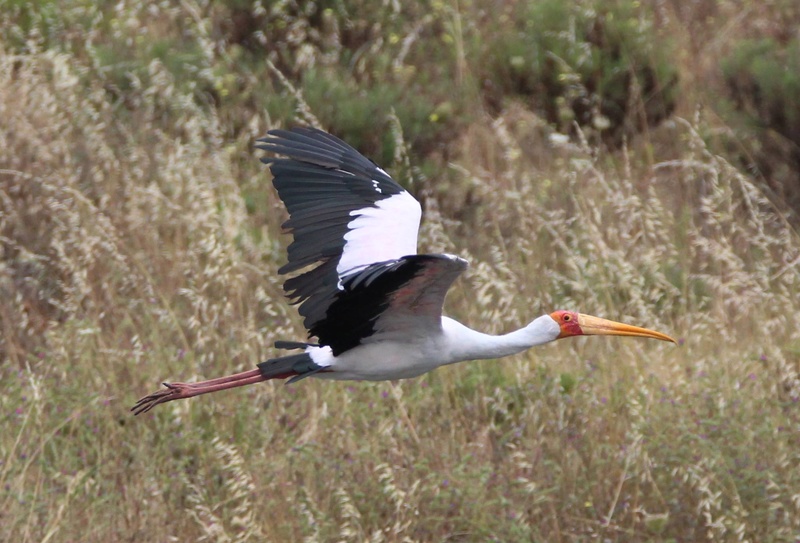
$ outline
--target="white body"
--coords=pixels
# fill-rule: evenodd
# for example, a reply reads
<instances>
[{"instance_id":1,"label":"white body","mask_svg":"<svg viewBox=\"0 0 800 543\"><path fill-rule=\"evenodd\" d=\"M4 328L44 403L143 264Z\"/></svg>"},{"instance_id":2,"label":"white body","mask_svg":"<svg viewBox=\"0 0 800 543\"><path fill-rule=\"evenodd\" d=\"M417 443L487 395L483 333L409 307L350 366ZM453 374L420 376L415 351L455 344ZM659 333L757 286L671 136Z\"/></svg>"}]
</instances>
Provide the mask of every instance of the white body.
<instances>
[{"instance_id":1,"label":"white body","mask_svg":"<svg viewBox=\"0 0 800 543\"><path fill-rule=\"evenodd\" d=\"M546 315L538 318L522 329L503 335L495 336L475 331L448 317L441 317L442 329L428 334L421 334L399 340L375 335L372 340L334 357L328 347L309 347L307 351L315 363L321 366L330 367L333 371L315 373L313 377L338 380L386 380L411 378L421 375L441 366L468 360L499 358L524 351L531 347L555 340L560 333L560 327L550 316Z\"/></svg>"}]
</instances>

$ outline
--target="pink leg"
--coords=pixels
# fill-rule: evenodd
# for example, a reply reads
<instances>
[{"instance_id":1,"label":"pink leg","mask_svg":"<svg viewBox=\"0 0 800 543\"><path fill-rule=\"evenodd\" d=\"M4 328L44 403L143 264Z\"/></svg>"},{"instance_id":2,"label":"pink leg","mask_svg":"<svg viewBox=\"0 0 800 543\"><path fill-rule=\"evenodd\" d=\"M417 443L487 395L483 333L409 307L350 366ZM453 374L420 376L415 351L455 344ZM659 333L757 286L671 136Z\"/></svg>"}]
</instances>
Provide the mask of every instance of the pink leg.
<instances>
[{"instance_id":1,"label":"pink leg","mask_svg":"<svg viewBox=\"0 0 800 543\"><path fill-rule=\"evenodd\" d=\"M275 377L265 377L259 369L252 370L214 379L193 383L163 383L166 388L155 392L138 400L131 410L135 415L145 413L157 405L175 400L188 398L216 391L243 386L267 380Z\"/></svg>"}]
</instances>

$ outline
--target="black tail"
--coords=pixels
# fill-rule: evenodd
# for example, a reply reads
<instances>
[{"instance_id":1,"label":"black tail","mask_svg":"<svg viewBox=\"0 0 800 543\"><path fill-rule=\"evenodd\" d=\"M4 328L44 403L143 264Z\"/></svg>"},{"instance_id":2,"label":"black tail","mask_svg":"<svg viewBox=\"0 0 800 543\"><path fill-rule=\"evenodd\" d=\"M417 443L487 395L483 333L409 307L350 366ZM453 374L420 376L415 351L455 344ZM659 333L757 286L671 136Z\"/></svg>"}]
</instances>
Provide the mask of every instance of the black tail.
<instances>
[{"instance_id":1,"label":"black tail","mask_svg":"<svg viewBox=\"0 0 800 543\"><path fill-rule=\"evenodd\" d=\"M309 354L305 353L296 354L270 359L264 362L258 364L258 368L262 375L266 379L283 379L291 377L287 384L293 383L318 372L327 370L326 366L320 366L314 362Z\"/></svg>"}]
</instances>

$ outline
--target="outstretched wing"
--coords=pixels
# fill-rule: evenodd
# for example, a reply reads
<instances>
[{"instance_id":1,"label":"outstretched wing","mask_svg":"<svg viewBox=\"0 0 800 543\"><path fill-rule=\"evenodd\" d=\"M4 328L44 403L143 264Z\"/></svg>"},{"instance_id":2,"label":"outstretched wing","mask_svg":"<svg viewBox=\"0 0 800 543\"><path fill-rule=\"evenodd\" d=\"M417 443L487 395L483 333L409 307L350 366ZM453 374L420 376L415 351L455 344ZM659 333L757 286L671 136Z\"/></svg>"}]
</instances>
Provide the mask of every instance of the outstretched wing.
<instances>
[{"instance_id":1,"label":"outstretched wing","mask_svg":"<svg viewBox=\"0 0 800 543\"><path fill-rule=\"evenodd\" d=\"M343 288L345 279L365 271L371 264L393 260L416 253L421 210L419 203L383 170L338 138L314 128L296 127L289 131L271 130L257 147L289 158L264 157L260 160L269 165L273 178L273 183L290 214L283 226L294 238L288 249L288 263L278 271L283 274L309 269L284 282L284 290L293 303L298 303L306 327L313 336L329 305Z\"/></svg>"},{"instance_id":2,"label":"outstretched wing","mask_svg":"<svg viewBox=\"0 0 800 543\"><path fill-rule=\"evenodd\" d=\"M441 328L442 308L447 291L453 282L467 267L467 261L451 255L434 254L430 255L412 255L393 260L372 264L361 271L347 276L342 281L342 288L330 291L330 296L307 316L315 323L309 329L310 334L318 337L321 344L330 346L335 356L356 346L369 341L372 336L383 339L406 339L429 335Z\"/></svg>"}]
</instances>

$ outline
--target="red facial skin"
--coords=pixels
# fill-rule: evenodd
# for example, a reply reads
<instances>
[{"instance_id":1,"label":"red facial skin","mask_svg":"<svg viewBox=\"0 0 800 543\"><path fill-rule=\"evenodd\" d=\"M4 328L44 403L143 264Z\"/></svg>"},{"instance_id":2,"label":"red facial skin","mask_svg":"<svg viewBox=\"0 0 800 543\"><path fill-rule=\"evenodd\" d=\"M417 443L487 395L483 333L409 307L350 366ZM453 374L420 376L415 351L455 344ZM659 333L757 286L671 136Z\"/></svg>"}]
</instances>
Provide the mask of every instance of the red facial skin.
<instances>
[{"instance_id":1,"label":"red facial skin","mask_svg":"<svg viewBox=\"0 0 800 543\"><path fill-rule=\"evenodd\" d=\"M549 315L559 324L561 331L557 339L576 336L585 334L578 323L578 313L576 312L564 310L557 310Z\"/></svg>"}]
</instances>

